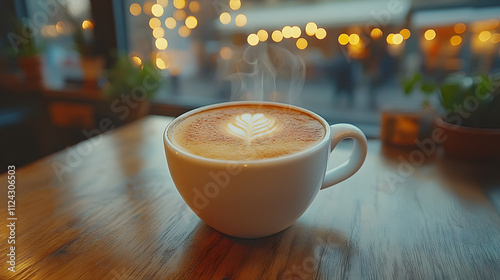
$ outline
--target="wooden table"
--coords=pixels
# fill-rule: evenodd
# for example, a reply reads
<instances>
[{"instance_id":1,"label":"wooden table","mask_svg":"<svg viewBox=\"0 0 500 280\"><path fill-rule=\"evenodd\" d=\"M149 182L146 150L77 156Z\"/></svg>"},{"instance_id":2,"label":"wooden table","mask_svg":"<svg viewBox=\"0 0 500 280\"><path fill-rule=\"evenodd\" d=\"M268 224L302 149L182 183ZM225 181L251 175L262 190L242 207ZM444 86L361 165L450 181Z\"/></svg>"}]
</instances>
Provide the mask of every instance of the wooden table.
<instances>
[{"instance_id":1,"label":"wooden table","mask_svg":"<svg viewBox=\"0 0 500 280\"><path fill-rule=\"evenodd\" d=\"M245 240L225 236L205 225L186 206L172 183L166 164L161 135L170 118L152 116L87 141L16 170L15 247L15 272L9 271L6 255L10 253L7 204L7 173L0 176L3 191L0 197L2 221L1 240L2 267L0 279L500 279L500 170L496 164L463 163L432 155L405 171L403 164L412 158L412 152L385 148L376 140L369 140L369 152L365 163L356 175L332 188L321 191L307 212L293 225L281 233L263 239ZM339 147L334 156L338 161L347 156L350 147L348 143Z\"/></svg>"}]
</instances>

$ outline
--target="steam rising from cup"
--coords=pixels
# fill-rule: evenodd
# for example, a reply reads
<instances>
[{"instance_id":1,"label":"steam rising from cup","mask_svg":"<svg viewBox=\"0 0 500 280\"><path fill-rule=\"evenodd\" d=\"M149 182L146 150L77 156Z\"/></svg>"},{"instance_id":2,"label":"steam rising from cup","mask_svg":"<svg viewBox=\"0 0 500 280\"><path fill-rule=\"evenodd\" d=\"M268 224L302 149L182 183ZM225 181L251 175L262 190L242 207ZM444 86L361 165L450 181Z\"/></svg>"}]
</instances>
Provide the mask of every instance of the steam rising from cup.
<instances>
[{"instance_id":1,"label":"steam rising from cup","mask_svg":"<svg viewBox=\"0 0 500 280\"><path fill-rule=\"evenodd\" d=\"M235 74L231 74L226 78L231 81L231 100L272 101L298 105L305 77L305 64L302 58L283 48L261 42L258 46L248 47L238 55L236 54L229 69L234 69Z\"/></svg>"}]
</instances>

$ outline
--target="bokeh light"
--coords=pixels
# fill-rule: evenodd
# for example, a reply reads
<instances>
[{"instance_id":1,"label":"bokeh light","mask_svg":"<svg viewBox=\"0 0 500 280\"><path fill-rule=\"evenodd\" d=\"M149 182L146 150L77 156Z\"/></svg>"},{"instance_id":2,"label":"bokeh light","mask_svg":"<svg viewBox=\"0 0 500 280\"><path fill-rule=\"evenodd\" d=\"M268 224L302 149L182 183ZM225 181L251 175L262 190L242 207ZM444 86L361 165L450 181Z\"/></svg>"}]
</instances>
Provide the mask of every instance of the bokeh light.
<instances>
[{"instance_id":1,"label":"bokeh light","mask_svg":"<svg viewBox=\"0 0 500 280\"><path fill-rule=\"evenodd\" d=\"M186 16L186 12L183 10L176 10L173 14L173 16L176 20L181 21L185 20Z\"/></svg>"},{"instance_id":2,"label":"bokeh light","mask_svg":"<svg viewBox=\"0 0 500 280\"><path fill-rule=\"evenodd\" d=\"M296 43L297 48L302 50L305 49L308 45L308 43L306 39L304 38L299 38Z\"/></svg>"},{"instance_id":3,"label":"bokeh light","mask_svg":"<svg viewBox=\"0 0 500 280\"><path fill-rule=\"evenodd\" d=\"M268 38L268 32L265 30L262 29L257 32L257 36L259 37L259 41L263 42L267 40Z\"/></svg>"},{"instance_id":4,"label":"bokeh light","mask_svg":"<svg viewBox=\"0 0 500 280\"><path fill-rule=\"evenodd\" d=\"M461 44L462 40L462 39L459 35L455 35L450 38L450 44L453 46L457 46Z\"/></svg>"},{"instance_id":5,"label":"bokeh light","mask_svg":"<svg viewBox=\"0 0 500 280\"><path fill-rule=\"evenodd\" d=\"M141 6L137 3L134 3L130 5L130 13L135 16L137 16L141 14L142 10Z\"/></svg>"},{"instance_id":6,"label":"bokeh light","mask_svg":"<svg viewBox=\"0 0 500 280\"><path fill-rule=\"evenodd\" d=\"M197 1L191 1L189 4L189 10L193 13L198 13L200 11L201 7L200 3Z\"/></svg>"},{"instance_id":7,"label":"bokeh light","mask_svg":"<svg viewBox=\"0 0 500 280\"><path fill-rule=\"evenodd\" d=\"M314 36L314 35L316 32L318 28L317 24L313 22L310 22L306 24L305 30L306 34L310 36Z\"/></svg>"},{"instance_id":8,"label":"bokeh light","mask_svg":"<svg viewBox=\"0 0 500 280\"><path fill-rule=\"evenodd\" d=\"M466 28L466 25L463 23L457 23L456 25L455 23L454 30L457 34L461 34L461 33L465 32Z\"/></svg>"},{"instance_id":9,"label":"bokeh light","mask_svg":"<svg viewBox=\"0 0 500 280\"><path fill-rule=\"evenodd\" d=\"M345 34L346 33L341 33L343 34L340 34L338 38L338 42L342 45L345 45L349 43L349 35Z\"/></svg>"},{"instance_id":10,"label":"bokeh light","mask_svg":"<svg viewBox=\"0 0 500 280\"><path fill-rule=\"evenodd\" d=\"M161 26L161 21L157 18L151 18L149 21L149 25L151 29L153 29Z\"/></svg>"},{"instance_id":11,"label":"bokeh light","mask_svg":"<svg viewBox=\"0 0 500 280\"><path fill-rule=\"evenodd\" d=\"M236 10L240 9L241 5L241 4L240 0L230 0L229 3L229 5L232 10Z\"/></svg>"},{"instance_id":12,"label":"bokeh light","mask_svg":"<svg viewBox=\"0 0 500 280\"><path fill-rule=\"evenodd\" d=\"M156 38L160 38L164 36L165 34L165 32L163 28L161 27L157 27L153 29L153 36Z\"/></svg>"},{"instance_id":13,"label":"bokeh light","mask_svg":"<svg viewBox=\"0 0 500 280\"><path fill-rule=\"evenodd\" d=\"M190 29L194 29L198 24L198 19L197 21L196 17L192 16L188 16L185 21L185 25Z\"/></svg>"},{"instance_id":14,"label":"bokeh light","mask_svg":"<svg viewBox=\"0 0 500 280\"><path fill-rule=\"evenodd\" d=\"M219 54L222 59L226 60L230 60L233 56L233 50L229 47L225 46L221 48Z\"/></svg>"},{"instance_id":15,"label":"bokeh light","mask_svg":"<svg viewBox=\"0 0 500 280\"><path fill-rule=\"evenodd\" d=\"M292 27L288 26L284 26L282 29L282 33L284 38L291 38L292 36Z\"/></svg>"},{"instance_id":16,"label":"bokeh light","mask_svg":"<svg viewBox=\"0 0 500 280\"><path fill-rule=\"evenodd\" d=\"M321 40L322 39L326 38L327 33L325 29L323 28L318 28L315 34L316 38Z\"/></svg>"},{"instance_id":17,"label":"bokeh light","mask_svg":"<svg viewBox=\"0 0 500 280\"><path fill-rule=\"evenodd\" d=\"M164 8L159 4L154 4L151 9L151 13L156 17L160 17L162 16L164 12Z\"/></svg>"},{"instance_id":18,"label":"bokeh light","mask_svg":"<svg viewBox=\"0 0 500 280\"><path fill-rule=\"evenodd\" d=\"M283 33L279 30L274 30L271 35L272 40L275 42L281 42L283 38Z\"/></svg>"},{"instance_id":19,"label":"bokeh light","mask_svg":"<svg viewBox=\"0 0 500 280\"><path fill-rule=\"evenodd\" d=\"M426 30L424 34L424 38L427 40L432 40L436 37L436 33L433 29L429 29L427 30Z\"/></svg>"},{"instance_id":20,"label":"bokeh light","mask_svg":"<svg viewBox=\"0 0 500 280\"><path fill-rule=\"evenodd\" d=\"M143 12L147 15L152 15L152 7L154 4L154 2L150 1L146 1L143 5Z\"/></svg>"},{"instance_id":21,"label":"bokeh light","mask_svg":"<svg viewBox=\"0 0 500 280\"><path fill-rule=\"evenodd\" d=\"M155 44L156 48L160 50L165 50L168 46L168 41L164 38L158 38L157 40L156 38Z\"/></svg>"},{"instance_id":22,"label":"bokeh light","mask_svg":"<svg viewBox=\"0 0 500 280\"><path fill-rule=\"evenodd\" d=\"M370 33L370 37L373 39L378 39L382 37L383 35L383 34L382 30L378 28L374 28Z\"/></svg>"},{"instance_id":23,"label":"bokeh light","mask_svg":"<svg viewBox=\"0 0 500 280\"><path fill-rule=\"evenodd\" d=\"M91 29L95 28L94 27L94 23L91 21L87 19L83 21L82 24L82 28L86 30Z\"/></svg>"},{"instance_id":24,"label":"bokeh light","mask_svg":"<svg viewBox=\"0 0 500 280\"><path fill-rule=\"evenodd\" d=\"M169 6L168 5L168 0L157 0L156 2L163 7Z\"/></svg>"},{"instance_id":25,"label":"bokeh light","mask_svg":"<svg viewBox=\"0 0 500 280\"><path fill-rule=\"evenodd\" d=\"M140 66L142 65L142 61L141 58L135 55L131 57L131 59L132 63L136 66Z\"/></svg>"},{"instance_id":26,"label":"bokeh light","mask_svg":"<svg viewBox=\"0 0 500 280\"><path fill-rule=\"evenodd\" d=\"M409 29L405 28L403 29L398 33L401 34L404 40L408 39L411 35L411 33Z\"/></svg>"},{"instance_id":27,"label":"bokeh light","mask_svg":"<svg viewBox=\"0 0 500 280\"><path fill-rule=\"evenodd\" d=\"M169 29L174 29L176 27L177 23L177 22L173 17L169 17L165 19L165 26Z\"/></svg>"},{"instance_id":28,"label":"bokeh light","mask_svg":"<svg viewBox=\"0 0 500 280\"><path fill-rule=\"evenodd\" d=\"M245 15L243 14L238 14L235 18L235 22L236 26L241 27L245 26L247 23L247 19Z\"/></svg>"},{"instance_id":29,"label":"bokeh light","mask_svg":"<svg viewBox=\"0 0 500 280\"><path fill-rule=\"evenodd\" d=\"M178 32L181 37L187 37L191 34L191 30L187 27L183 25L184 26L179 27L179 28Z\"/></svg>"},{"instance_id":30,"label":"bokeh light","mask_svg":"<svg viewBox=\"0 0 500 280\"><path fill-rule=\"evenodd\" d=\"M156 65L159 69L163 70L167 68L166 64L164 60L162 58L158 57L157 59L156 57Z\"/></svg>"},{"instance_id":31,"label":"bokeh light","mask_svg":"<svg viewBox=\"0 0 500 280\"><path fill-rule=\"evenodd\" d=\"M355 45L359 43L360 42L360 38L358 34L354 33L350 35L348 40L351 45Z\"/></svg>"},{"instance_id":32,"label":"bokeh light","mask_svg":"<svg viewBox=\"0 0 500 280\"><path fill-rule=\"evenodd\" d=\"M301 35L301 31L300 27L296 26L292 26L294 27L291 27L291 37L294 38L299 38Z\"/></svg>"},{"instance_id":33,"label":"bokeh light","mask_svg":"<svg viewBox=\"0 0 500 280\"><path fill-rule=\"evenodd\" d=\"M222 24L229 24L231 21L231 15L229 13L225 12L224 12L220 14L219 19Z\"/></svg>"},{"instance_id":34,"label":"bokeh light","mask_svg":"<svg viewBox=\"0 0 500 280\"><path fill-rule=\"evenodd\" d=\"M398 33L399 34L394 34L392 38L392 43L396 45L398 45L402 43L404 39L404 36L402 34Z\"/></svg>"},{"instance_id":35,"label":"bokeh light","mask_svg":"<svg viewBox=\"0 0 500 280\"><path fill-rule=\"evenodd\" d=\"M253 33L248 35L247 40L248 44L252 46L256 46L259 42L259 38L257 34Z\"/></svg>"},{"instance_id":36,"label":"bokeh light","mask_svg":"<svg viewBox=\"0 0 500 280\"><path fill-rule=\"evenodd\" d=\"M186 0L173 0L173 4L175 8L180 9L184 9L186 4L185 1Z\"/></svg>"},{"instance_id":37,"label":"bokeh light","mask_svg":"<svg viewBox=\"0 0 500 280\"><path fill-rule=\"evenodd\" d=\"M490 40L491 36L491 32L487 30L483 30L485 31L481 31L478 36L479 40L483 42L488 42L486 41Z\"/></svg>"},{"instance_id":38,"label":"bokeh light","mask_svg":"<svg viewBox=\"0 0 500 280\"><path fill-rule=\"evenodd\" d=\"M394 35L395 34L391 33L387 35L386 40L387 43L392 45L393 43L393 39Z\"/></svg>"}]
</instances>

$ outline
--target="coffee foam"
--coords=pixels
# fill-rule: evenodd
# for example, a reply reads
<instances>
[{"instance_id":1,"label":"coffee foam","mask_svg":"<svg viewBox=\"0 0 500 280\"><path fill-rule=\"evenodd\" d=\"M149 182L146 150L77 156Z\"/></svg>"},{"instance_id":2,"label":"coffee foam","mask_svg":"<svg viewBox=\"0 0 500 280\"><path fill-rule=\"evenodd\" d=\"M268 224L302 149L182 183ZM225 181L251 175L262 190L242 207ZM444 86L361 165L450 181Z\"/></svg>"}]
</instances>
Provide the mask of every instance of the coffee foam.
<instances>
[{"instance_id":1,"label":"coffee foam","mask_svg":"<svg viewBox=\"0 0 500 280\"><path fill-rule=\"evenodd\" d=\"M233 105L208 110L193 114L177 121L169 131L168 136L176 146L189 153L207 158L229 160L252 160L274 158L296 153L313 146L324 138L326 130L322 123L311 115L289 108L270 105Z\"/></svg>"}]
</instances>

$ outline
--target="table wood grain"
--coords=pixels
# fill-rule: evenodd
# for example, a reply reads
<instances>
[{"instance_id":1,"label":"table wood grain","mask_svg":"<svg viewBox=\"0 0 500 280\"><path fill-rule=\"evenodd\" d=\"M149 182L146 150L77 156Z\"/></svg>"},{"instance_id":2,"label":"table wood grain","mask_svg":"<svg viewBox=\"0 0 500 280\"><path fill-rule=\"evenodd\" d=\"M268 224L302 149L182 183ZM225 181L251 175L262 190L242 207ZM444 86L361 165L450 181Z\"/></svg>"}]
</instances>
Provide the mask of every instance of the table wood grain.
<instances>
[{"instance_id":1,"label":"table wood grain","mask_svg":"<svg viewBox=\"0 0 500 280\"><path fill-rule=\"evenodd\" d=\"M15 273L8 270L7 255L10 250L8 243L7 173L0 175L3 193L0 197L2 224L0 253L3 257L0 279L304 279L500 279L500 167L496 163L462 162L433 154L415 163L415 153L382 146L378 140L369 140L369 152L364 165L356 175L332 188L320 191L314 202L302 217L288 229L267 238L249 240L232 238L219 233L201 222L184 203L174 186L167 168L161 134L171 118L151 116L101 136L93 138L16 170ZM333 164L348 156L350 143L344 143L333 154Z\"/></svg>"}]
</instances>

